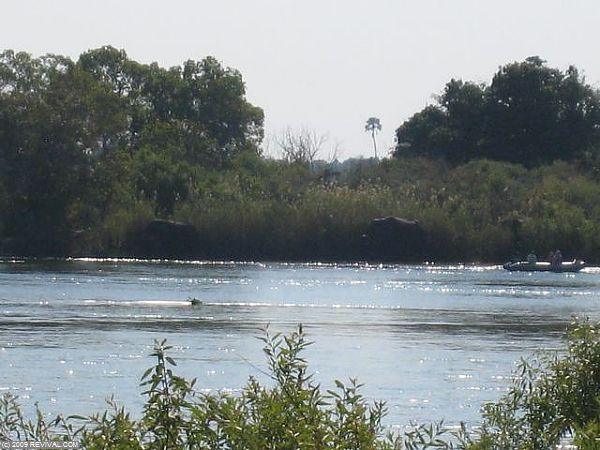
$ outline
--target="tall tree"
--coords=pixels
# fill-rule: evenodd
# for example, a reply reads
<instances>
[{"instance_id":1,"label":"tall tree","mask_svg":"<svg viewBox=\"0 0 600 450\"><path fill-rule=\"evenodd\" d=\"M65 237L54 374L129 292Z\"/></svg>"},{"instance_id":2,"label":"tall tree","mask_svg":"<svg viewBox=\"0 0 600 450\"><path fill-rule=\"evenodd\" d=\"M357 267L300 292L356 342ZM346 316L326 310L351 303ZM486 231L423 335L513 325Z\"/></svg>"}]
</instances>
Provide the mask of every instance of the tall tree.
<instances>
[{"instance_id":1,"label":"tall tree","mask_svg":"<svg viewBox=\"0 0 600 450\"><path fill-rule=\"evenodd\" d=\"M505 65L495 74L489 87L452 79L438 98L438 105L431 105L414 115L396 130L396 155L407 154L441 157L454 164L463 163L472 159L485 158L519 163L529 167L548 163L559 159L570 160L586 152L600 148L600 95L581 78L573 66L565 72L549 67L538 57L531 57L523 61Z\"/></svg>"},{"instance_id":2,"label":"tall tree","mask_svg":"<svg viewBox=\"0 0 600 450\"><path fill-rule=\"evenodd\" d=\"M181 66L165 69L155 63L147 65L130 60L124 51L107 46L83 53L76 62L62 56L48 55L36 58L26 53L0 52L0 238L20 243L16 251L23 254L67 254L76 231L99 229L118 208L124 211L141 201L152 204L157 215L171 216L180 201L186 200L193 177L207 167L227 167L242 153L258 154L263 132L263 111L246 100L244 83L238 70L223 67L215 58L186 62Z\"/></svg>"},{"instance_id":3,"label":"tall tree","mask_svg":"<svg viewBox=\"0 0 600 450\"><path fill-rule=\"evenodd\" d=\"M446 159L453 163L462 163L471 159L476 155L478 146L482 136L486 90L485 86L453 79L446 86L444 91L438 100L441 106L445 111L448 142L446 142Z\"/></svg>"},{"instance_id":4,"label":"tall tree","mask_svg":"<svg viewBox=\"0 0 600 450\"><path fill-rule=\"evenodd\" d=\"M108 129L119 125L119 111L106 106L113 104L114 95L68 59L49 55L38 59L6 53L2 57L2 82L6 87L0 96L0 112L2 131L0 135L0 158L3 168L4 185L11 194L5 231L9 236L18 238L21 244L20 252L27 254L63 254L68 249L73 231L90 225L90 218L85 205L89 205L88 193L93 187L92 179L94 159L101 146L102 137ZM10 78L23 81L10 84ZM25 73L29 74L26 80L22 80Z\"/></svg>"},{"instance_id":5,"label":"tall tree","mask_svg":"<svg viewBox=\"0 0 600 450\"><path fill-rule=\"evenodd\" d=\"M505 65L494 76L488 92L486 112L485 142L483 148L486 155L493 159L507 160L531 166L554 160L562 156L567 159L571 150L564 147L569 142L558 142L556 134L561 106L558 98L563 76L560 70L547 67L539 57L531 57L522 62Z\"/></svg>"},{"instance_id":6,"label":"tall tree","mask_svg":"<svg viewBox=\"0 0 600 450\"><path fill-rule=\"evenodd\" d=\"M370 132L372 138L374 149L374 154L376 159L378 158L377 151L377 146L375 137L377 132L381 131L382 127L379 118L374 117L370 117L366 122L365 131Z\"/></svg>"},{"instance_id":7,"label":"tall tree","mask_svg":"<svg viewBox=\"0 0 600 450\"><path fill-rule=\"evenodd\" d=\"M447 158L450 152L449 148L450 136L451 132L448 123L448 119L446 111L442 107L435 105L429 105L421 111L415 114L408 120L403 123L396 131L396 148L394 152L395 156L409 155L422 156L433 158Z\"/></svg>"}]
</instances>

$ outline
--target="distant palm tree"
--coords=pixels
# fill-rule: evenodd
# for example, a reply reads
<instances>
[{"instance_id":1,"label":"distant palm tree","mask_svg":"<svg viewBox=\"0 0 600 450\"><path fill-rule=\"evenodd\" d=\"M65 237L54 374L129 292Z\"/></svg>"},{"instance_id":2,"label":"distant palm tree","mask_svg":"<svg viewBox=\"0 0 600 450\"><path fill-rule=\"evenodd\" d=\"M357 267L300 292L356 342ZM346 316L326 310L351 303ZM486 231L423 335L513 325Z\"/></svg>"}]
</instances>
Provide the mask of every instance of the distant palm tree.
<instances>
[{"instance_id":1,"label":"distant palm tree","mask_svg":"<svg viewBox=\"0 0 600 450\"><path fill-rule=\"evenodd\" d=\"M381 131L382 127L379 119L375 117L370 117L367 121L365 127L365 131L367 131L371 133L372 139L373 141L375 158L377 159L377 148L375 136L378 131Z\"/></svg>"}]
</instances>

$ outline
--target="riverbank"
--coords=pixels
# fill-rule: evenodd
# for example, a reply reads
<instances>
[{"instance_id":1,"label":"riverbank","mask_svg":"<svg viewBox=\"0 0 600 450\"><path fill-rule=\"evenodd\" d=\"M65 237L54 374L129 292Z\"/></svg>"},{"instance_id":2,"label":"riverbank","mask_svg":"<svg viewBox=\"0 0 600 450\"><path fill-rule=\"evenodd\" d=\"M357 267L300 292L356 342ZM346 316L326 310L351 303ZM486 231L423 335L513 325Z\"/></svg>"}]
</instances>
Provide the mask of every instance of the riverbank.
<instances>
[{"instance_id":1,"label":"riverbank","mask_svg":"<svg viewBox=\"0 0 600 450\"><path fill-rule=\"evenodd\" d=\"M452 169L439 161L418 159L386 160L340 175L335 182L325 182L320 174L311 173L310 167L254 158L244 158L233 169L212 172L194 197L176 202L173 213L157 217L185 225L172 236L169 230L159 238L145 239L143 233L157 216L153 201L139 200L109 210L88 228L57 233L49 229L37 230L34 238L27 229L14 230L12 236L4 234L2 253L6 255L157 257L226 260L321 261L342 261L457 262L474 261L501 263L516 254L524 255L533 250L542 258L551 250L560 248L567 259L577 257L593 263L600 260L600 184L593 173L575 164L559 163L534 169L501 162L476 161ZM379 258L363 238L373 218L395 216L418 221L427 234L427 245L419 255ZM390 245L400 238L390 238Z\"/></svg>"},{"instance_id":2,"label":"riverbank","mask_svg":"<svg viewBox=\"0 0 600 450\"><path fill-rule=\"evenodd\" d=\"M451 79L436 104L427 106L396 129L396 147L388 159L323 160L325 137L309 130L291 131L277 145L281 160L265 156L263 109L248 102L242 74L211 57L167 69L129 59L125 51L108 46L83 52L77 60L56 55L39 57L7 50L0 55L3 87L0 96L0 254L38 256L154 256L180 258L298 261L505 261L513 255L561 249L566 258L573 256L593 262L600 262L600 147L598 94L573 67L566 72L550 68L537 56L502 67L488 86ZM418 222L425 233L418 249L400 251L415 240L411 235L394 235L364 244L372 220L391 216ZM182 224L180 237L147 235L158 219ZM371 117L369 127L375 134L379 119ZM525 94L521 88L524 79L534 87ZM518 98L519 108L506 107Z\"/></svg>"}]
</instances>

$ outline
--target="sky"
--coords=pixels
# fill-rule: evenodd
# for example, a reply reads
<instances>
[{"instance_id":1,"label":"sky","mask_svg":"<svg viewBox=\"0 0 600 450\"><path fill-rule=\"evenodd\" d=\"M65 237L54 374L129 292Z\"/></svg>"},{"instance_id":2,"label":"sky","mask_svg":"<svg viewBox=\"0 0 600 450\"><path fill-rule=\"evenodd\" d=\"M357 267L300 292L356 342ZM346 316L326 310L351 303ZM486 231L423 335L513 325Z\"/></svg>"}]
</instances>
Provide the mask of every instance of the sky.
<instances>
[{"instance_id":1,"label":"sky","mask_svg":"<svg viewBox=\"0 0 600 450\"><path fill-rule=\"evenodd\" d=\"M394 130L415 113L432 102L451 78L488 83L500 66L536 55L562 70L573 64L584 74L588 83L600 89L600 60L597 49L600 39L600 3L596 0L372 0L368 1L346 0L162 0L4 0L0 12L0 48L31 53L36 57L50 52L75 58L86 50L108 45L125 50L130 58L143 63L157 62L164 67L179 65L189 59L199 60L214 55L223 65L240 70L246 83L247 99L265 111L265 149L268 154L278 155L274 139L288 129L298 132L303 129L328 138L320 155L326 160L336 148L339 159L374 156L372 142L364 127L368 117L378 117L383 125L377 139L380 157L394 146Z\"/></svg>"}]
</instances>

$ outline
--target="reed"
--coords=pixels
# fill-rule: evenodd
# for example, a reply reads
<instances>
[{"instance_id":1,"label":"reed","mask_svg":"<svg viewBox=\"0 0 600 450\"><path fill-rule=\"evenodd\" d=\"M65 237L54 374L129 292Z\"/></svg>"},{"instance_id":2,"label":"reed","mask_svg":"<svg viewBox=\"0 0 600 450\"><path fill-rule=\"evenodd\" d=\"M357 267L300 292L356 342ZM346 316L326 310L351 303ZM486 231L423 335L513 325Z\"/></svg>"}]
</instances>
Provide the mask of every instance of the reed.
<instances>
[{"instance_id":1,"label":"reed","mask_svg":"<svg viewBox=\"0 0 600 450\"><path fill-rule=\"evenodd\" d=\"M568 256L576 256L592 262L600 261L600 184L593 171L586 171L575 165L560 162L530 170L515 164L482 160L451 168L440 162L410 158L383 162L342 172L333 182L322 173L312 171L308 165L244 157L226 170L197 169L190 172L185 197L174 197L173 213L161 216L194 225L199 233L198 257L213 258L292 260L364 260L368 254L361 238L371 220L378 217L395 216L419 220L429 234L430 244L424 259L436 261L463 261L501 262L515 254L525 254L534 249L540 256L559 247ZM113 204L108 205L99 222L89 228L91 238L81 245L91 254L121 252L124 239L128 232L147 223L158 209L157 200L125 193Z\"/></svg>"}]
</instances>

